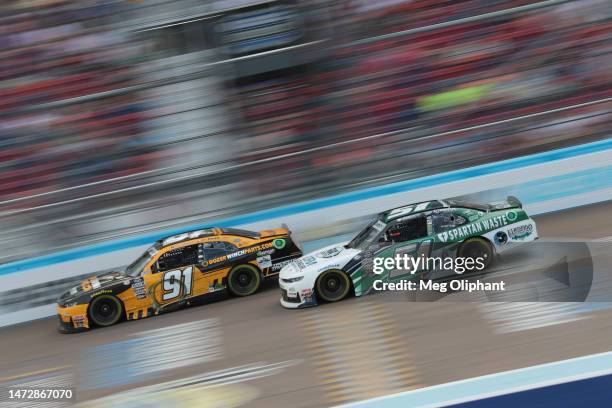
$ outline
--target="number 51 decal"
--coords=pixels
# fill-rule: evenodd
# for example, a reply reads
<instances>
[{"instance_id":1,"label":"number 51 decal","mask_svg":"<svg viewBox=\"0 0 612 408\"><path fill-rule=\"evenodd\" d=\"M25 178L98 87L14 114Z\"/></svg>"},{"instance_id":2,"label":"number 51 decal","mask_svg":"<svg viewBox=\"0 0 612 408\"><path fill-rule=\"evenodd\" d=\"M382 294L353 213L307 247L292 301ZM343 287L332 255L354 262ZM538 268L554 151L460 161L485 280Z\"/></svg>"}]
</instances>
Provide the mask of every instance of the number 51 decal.
<instances>
[{"instance_id":1,"label":"number 51 decal","mask_svg":"<svg viewBox=\"0 0 612 408\"><path fill-rule=\"evenodd\" d=\"M192 276L193 268L190 266L183 270L172 270L164 273L163 280L163 292L162 298L164 301L171 300L180 296L181 298L191 294L192 284Z\"/></svg>"}]
</instances>

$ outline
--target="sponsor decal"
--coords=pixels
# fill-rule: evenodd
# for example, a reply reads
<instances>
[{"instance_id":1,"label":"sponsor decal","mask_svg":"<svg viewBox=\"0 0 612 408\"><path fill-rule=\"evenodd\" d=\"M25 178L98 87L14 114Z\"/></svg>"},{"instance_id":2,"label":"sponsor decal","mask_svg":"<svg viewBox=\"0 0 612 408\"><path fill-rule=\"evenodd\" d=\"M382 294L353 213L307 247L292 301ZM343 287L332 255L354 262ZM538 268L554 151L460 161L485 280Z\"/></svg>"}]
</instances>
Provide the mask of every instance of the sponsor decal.
<instances>
[{"instance_id":1,"label":"sponsor decal","mask_svg":"<svg viewBox=\"0 0 612 408\"><path fill-rule=\"evenodd\" d=\"M508 237L506 233L502 231L500 231L496 233L495 237L495 241L499 244L506 244L508 240Z\"/></svg>"},{"instance_id":2,"label":"sponsor decal","mask_svg":"<svg viewBox=\"0 0 612 408\"><path fill-rule=\"evenodd\" d=\"M318 269L318 272L322 272L331 269L340 269L340 265L338 264L328 264L330 265L326 265Z\"/></svg>"},{"instance_id":3,"label":"sponsor decal","mask_svg":"<svg viewBox=\"0 0 612 408\"><path fill-rule=\"evenodd\" d=\"M257 253L257 257L258 256L272 255L275 251L275 249L267 249L269 250L260 251Z\"/></svg>"},{"instance_id":4,"label":"sponsor decal","mask_svg":"<svg viewBox=\"0 0 612 408\"><path fill-rule=\"evenodd\" d=\"M271 268L272 271L279 271L284 267L292 262L292 260L286 260L288 261L277 262L279 263L274 263Z\"/></svg>"},{"instance_id":5,"label":"sponsor decal","mask_svg":"<svg viewBox=\"0 0 612 408\"><path fill-rule=\"evenodd\" d=\"M95 279L91 279L91 287L94 289L99 289L101 287L100 280L99 282L98 278L93 278Z\"/></svg>"},{"instance_id":6,"label":"sponsor decal","mask_svg":"<svg viewBox=\"0 0 612 408\"><path fill-rule=\"evenodd\" d=\"M142 299L146 298L146 295L144 279L141 277L136 278L132 279L131 284L132 289L133 289L137 299Z\"/></svg>"},{"instance_id":7,"label":"sponsor decal","mask_svg":"<svg viewBox=\"0 0 612 408\"><path fill-rule=\"evenodd\" d=\"M308 302L312 300L312 298L313 294L312 289L308 288L306 289L302 289L300 292L301 297L304 302Z\"/></svg>"},{"instance_id":8,"label":"sponsor decal","mask_svg":"<svg viewBox=\"0 0 612 408\"><path fill-rule=\"evenodd\" d=\"M75 327L78 328L84 327L85 317L84 315L75 315L73 318L73 322Z\"/></svg>"},{"instance_id":9,"label":"sponsor decal","mask_svg":"<svg viewBox=\"0 0 612 408\"><path fill-rule=\"evenodd\" d=\"M110 290L102 290L98 291L96 293L92 294L92 298L93 297L103 294L110 294L114 291Z\"/></svg>"},{"instance_id":10,"label":"sponsor decal","mask_svg":"<svg viewBox=\"0 0 612 408\"><path fill-rule=\"evenodd\" d=\"M272 243L273 246L277 249L283 249L286 245L286 240L284 239L275 239Z\"/></svg>"},{"instance_id":11,"label":"sponsor decal","mask_svg":"<svg viewBox=\"0 0 612 408\"><path fill-rule=\"evenodd\" d=\"M516 211L508 211L506 214L507 219L512 222L516 220L518 217L518 215Z\"/></svg>"},{"instance_id":12,"label":"sponsor decal","mask_svg":"<svg viewBox=\"0 0 612 408\"><path fill-rule=\"evenodd\" d=\"M233 253L216 258L209 261L210 264L217 263L223 261L227 259L230 260L250 254L259 252L273 247L275 243L266 243L264 244L256 245L252 247L247 248L234 252ZM281 248L275 247L279 250ZM284 248L284 243L283 246Z\"/></svg>"},{"instance_id":13,"label":"sponsor decal","mask_svg":"<svg viewBox=\"0 0 612 408\"><path fill-rule=\"evenodd\" d=\"M465 215L471 223L472 222L476 220L480 217L482 213L480 211L469 209L465 210L463 210L463 215Z\"/></svg>"},{"instance_id":14,"label":"sponsor decal","mask_svg":"<svg viewBox=\"0 0 612 408\"><path fill-rule=\"evenodd\" d=\"M379 220L374 224L373 224L372 228L378 232L382 231L386 226L386 224L380 220Z\"/></svg>"},{"instance_id":15,"label":"sponsor decal","mask_svg":"<svg viewBox=\"0 0 612 408\"><path fill-rule=\"evenodd\" d=\"M300 269L304 269L309 266L316 264L317 262L316 258L313 256L308 256L297 260L296 263Z\"/></svg>"},{"instance_id":16,"label":"sponsor decal","mask_svg":"<svg viewBox=\"0 0 612 408\"><path fill-rule=\"evenodd\" d=\"M221 283L215 282L217 283L211 283L208 288L209 293L210 292L214 292L219 291L225 289L225 288Z\"/></svg>"},{"instance_id":17,"label":"sponsor decal","mask_svg":"<svg viewBox=\"0 0 612 408\"><path fill-rule=\"evenodd\" d=\"M287 289L287 296L290 298L296 298L298 297L298 293L296 289L293 287L291 287Z\"/></svg>"},{"instance_id":18,"label":"sponsor decal","mask_svg":"<svg viewBox=\"0 0 612 408\"><path fill-rule=\"evenodd\" d=\"M499 215L495 217L484 219L449 230L438 234L438 238L441 242L445 242L463 239L469 236L475 235L507 225L509 221L506 214L502 215Z\"/></svg>"},{"instance_id":19,"label":"sponsor decal","mask_svg":"<svg viewBox=\"0 0 612 408\"><path fill-rule=\"evenodd\" d=\"M331 249L330 249L319 252L317 255L322 258L329 258L334 257L339 254L342 250L344 248L340 247L336 247Z\"/></svg>"},{"instance_id":20,"label":"sponsor decal","mask_svg":"<svg viewBox=\"0 0 612 408\"><path fill-rule=\"evenodd\" d=\"M272 263L270 255L264 255L266 256L261 256L256 259L258 266L263 269L266 268L270 268L272 265Z\"/></svg>"},{"instance_id":21,"label":"sponsor decal","mask_svg":"<svg viewBox=\"0 0 612 408\"><path fill-rule=\"evenodd\" d=\"M533 231L533 226L530 224L525 224L527 225L523 225L516 227L508 229L508 234L510 238L516 240L520 240L525 238L529 236Z\"/></svg>"}]
</instances>

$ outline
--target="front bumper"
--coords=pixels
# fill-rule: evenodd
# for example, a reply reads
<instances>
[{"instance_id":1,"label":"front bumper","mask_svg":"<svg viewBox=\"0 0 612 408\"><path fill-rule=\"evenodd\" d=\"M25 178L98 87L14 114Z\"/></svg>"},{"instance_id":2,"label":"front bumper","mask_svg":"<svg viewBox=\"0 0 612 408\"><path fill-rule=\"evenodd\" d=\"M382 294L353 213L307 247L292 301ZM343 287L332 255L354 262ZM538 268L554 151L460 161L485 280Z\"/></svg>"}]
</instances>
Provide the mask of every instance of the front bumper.
<instances>
[{"instance_id":1,"label":"front bumper","mask_svg":"<svg viewBox=\"0 0 612 408\"><path fill-rule=\"evenodd\" d=\"M279 285L281 292L281 297L280 302L283 307L293 309L315 306L318 304L314 290L309 288L304 288L300 289L293 286L294 285L283 283L279 278Z\"/></svg>"},{"instance_id":2,"label":"front bumper","mask_svg":"<svg viewBox=\"0 0 612 408\"><path fill-rule=\"evenodd\" d=\"M89 328L81 327L76 328L73 323L72 321L68 322L63 321L61 316L58 316L59 321L57 327L58 332L65 334L73 333L77 333L87 331L89 330Z\"/></svg>"},{"instance_id":3,"label":"front bumper","mask_svg":"<svg viewBox=\"0 0 612 408\"><path fill-rule=\"evenodd\" d=\"M69 307L63 307L59 305L56 305L59 320L58 329L59 333L74 333L88 330L89 326L87 312L88 304L82 304Z\"/></svg>"}]
</instances>

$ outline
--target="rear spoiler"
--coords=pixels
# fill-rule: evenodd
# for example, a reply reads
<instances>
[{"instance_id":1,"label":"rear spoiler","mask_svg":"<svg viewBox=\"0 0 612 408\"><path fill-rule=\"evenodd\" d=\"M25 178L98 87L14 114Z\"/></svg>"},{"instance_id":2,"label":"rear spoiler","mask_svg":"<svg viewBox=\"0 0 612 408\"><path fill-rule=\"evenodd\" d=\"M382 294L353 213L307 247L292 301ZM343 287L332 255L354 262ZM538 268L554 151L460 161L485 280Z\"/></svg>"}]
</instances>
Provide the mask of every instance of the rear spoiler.
<instances>
[{"instance_id":1,"label":"rear spoiler","mask_svg":"<svg viewBox=\"0 0 612 408\"><path fill-rule=\"evenodd\" d=\"M288 230L288 234L290 237L290 239L293 244L302 254L304 253L304 249L301 243L297 241L294 237L290 236L292 235L292 231L289 228L287 224L283 223L282 222L281 227L286 229Z\"/></svg>"},{"instance_id":2,"label":"rear spoiler","mask_svg":"<svg viewBox=\"0 0 612 408\"><path fill-rule=\"evenodd\" d=\"M506 199L507 203L511 206L507 208L521 208L521 210L523 206L520 200L514 196L508 196Z\"/></svg>"},{"instance_id":3,"label":"rear spoiler","mask_svg":"<svg viewBox=\"0 0 612 408\"><path fill-rule=\"evenodd\" d=\"M501 201L493 203L488 204L489 211L493 211L511 209L517 208L522 209L522 203L516 197L512 196L508 196L505 201Z\"/></svg>"}]
</instances>

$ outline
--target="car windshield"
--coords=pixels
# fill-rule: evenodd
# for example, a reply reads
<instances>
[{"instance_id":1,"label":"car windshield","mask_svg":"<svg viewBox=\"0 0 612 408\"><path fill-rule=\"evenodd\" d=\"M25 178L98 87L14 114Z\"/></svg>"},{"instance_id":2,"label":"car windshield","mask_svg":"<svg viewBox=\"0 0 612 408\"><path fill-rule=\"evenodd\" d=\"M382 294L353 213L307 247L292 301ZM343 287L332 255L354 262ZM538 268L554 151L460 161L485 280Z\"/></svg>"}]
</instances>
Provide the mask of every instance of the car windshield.
<instances>
[{"instance_id":1,"label":"car windshield","mask_svg":"<svg viewBox=\"0 0 612 408\"><path fill-rule=\"evenodd\" d=\"M384 222L377 217L374 221L373 221L365 228L354 238L349 243L347 247L356 249L363 250L369 246L376 238L379 234L387 226Z\"/></svg>"},{"instance_id":2,"label":"car windshield","mask_svg":"<svg viewBox=\"0 0 612 408\"><path fill-rule=\"evenodd\" d=\"M143 254L127 267L125 272L128 276L135 277L139 276L148 262L154 257L159 250L156 244L147 249Z\"/></svg>"}]
</instances>

